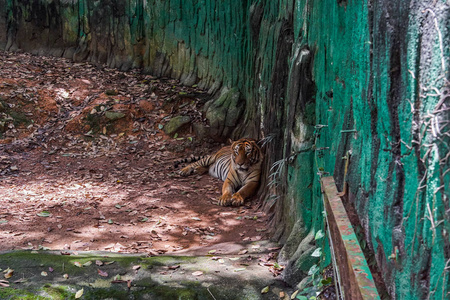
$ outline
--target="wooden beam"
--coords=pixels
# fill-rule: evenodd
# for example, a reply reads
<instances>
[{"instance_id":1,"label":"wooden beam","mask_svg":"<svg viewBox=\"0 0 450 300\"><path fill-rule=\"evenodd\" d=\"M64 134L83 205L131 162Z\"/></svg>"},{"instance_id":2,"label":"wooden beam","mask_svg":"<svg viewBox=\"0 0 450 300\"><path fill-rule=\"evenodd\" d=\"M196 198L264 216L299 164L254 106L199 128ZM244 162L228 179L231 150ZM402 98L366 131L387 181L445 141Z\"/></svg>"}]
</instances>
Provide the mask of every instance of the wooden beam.
<instances>
[{"instance_id":1,"label":"wooden beam","mask_svg":"<svg viewBox=\"0 0 450 300\"><path fill-rule=\"evenodd\" d=\"M337 190L333 177L325 177L321 179L322 191L324 194L324 203L327 214L327 218L330 236L330 241L335 258L335 269L337 266L341 292L343 298L352 300L363 299L371 300L380 298L371 273L345 209Z\"/></svg>"}]
</instances>

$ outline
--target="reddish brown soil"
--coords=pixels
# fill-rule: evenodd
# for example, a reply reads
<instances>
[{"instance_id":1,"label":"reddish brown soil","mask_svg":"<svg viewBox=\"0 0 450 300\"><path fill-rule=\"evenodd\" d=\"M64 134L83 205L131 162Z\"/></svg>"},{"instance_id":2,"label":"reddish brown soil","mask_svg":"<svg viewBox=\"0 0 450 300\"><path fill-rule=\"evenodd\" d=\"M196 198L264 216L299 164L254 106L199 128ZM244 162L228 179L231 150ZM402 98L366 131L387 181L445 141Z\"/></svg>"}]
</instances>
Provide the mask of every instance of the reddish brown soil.
<instances>
[{"instance_id":1,"label":"reddish brown soil","mask_svg":"<svg viewBox=\"0 0 450 300\"><path fill-rule=\"evenodd\" d=\"M174 115L188 115L199 123L204 121L199 110L205 100L205 94L195 88L180 87L175 81L166 81L136 72L123 72L85 64L74 64L66 60L0 52L0 100L3 106L0 110L1 117L16 116L19 111L23 119L8 122L3 133L0 148L0 250L23 249L37 249L104 250L121 252L159 254L228 242L266 240L265 215L256 209L256 198L242 207L220 207L214 203L220 194L222 182L207 176L179 177L173 169L173 160L193 154L206 154L218 149L220 145L202 142L192 135L189 128L175 138L166 136L159 128ZM125 116L114 122L107 121L102 114L106 110L122 112ZM88 120L89 114L96 117L95 123Z\"/></svg>"}]
</instances>

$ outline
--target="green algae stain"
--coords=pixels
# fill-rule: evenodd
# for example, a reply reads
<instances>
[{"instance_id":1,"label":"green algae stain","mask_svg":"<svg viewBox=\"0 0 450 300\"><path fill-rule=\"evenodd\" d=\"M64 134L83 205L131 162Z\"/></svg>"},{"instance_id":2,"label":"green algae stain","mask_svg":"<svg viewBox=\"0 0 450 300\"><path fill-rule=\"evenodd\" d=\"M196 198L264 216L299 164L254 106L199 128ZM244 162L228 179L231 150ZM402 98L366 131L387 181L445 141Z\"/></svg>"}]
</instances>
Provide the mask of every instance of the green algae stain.
<instances>
[{"instance_id":1,"label":"green algae stain","mask_svg":"<svg viewBox=\"0 0 450 300\"><path fill-rule=\"evenodd\" d=\"M11 288L9 287L7 288L0 288L0 299L5 300L19 300L17 299L24 300L47 300L52 298L47 297L39 296L25 290L15 288Z\"/></svg>"},{"instance_id":2,"label":"green algae stain","mask_svg":"<svg viewBox=\"0 0 450 300\"><path fill-rule=\"evenodd\" d=\"M48 284L45 284L42 289L45 293L49 295L52 300L60 300L69 299L71 298L69 297L73 295L73 293L69 292L67 287L63 286L64 285L58 286Z\"/></svg>"}]
</instances>

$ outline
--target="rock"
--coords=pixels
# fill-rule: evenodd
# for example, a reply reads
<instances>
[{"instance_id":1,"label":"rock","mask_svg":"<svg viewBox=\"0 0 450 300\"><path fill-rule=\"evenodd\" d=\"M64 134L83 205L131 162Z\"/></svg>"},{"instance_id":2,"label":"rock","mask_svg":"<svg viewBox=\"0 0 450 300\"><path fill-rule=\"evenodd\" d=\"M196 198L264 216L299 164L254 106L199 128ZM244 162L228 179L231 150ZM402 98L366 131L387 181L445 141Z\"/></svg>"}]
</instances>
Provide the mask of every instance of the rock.
<instances>
[{"instance_id":1,"label":"rock","mask_svg":"<svg viewBox=\"0 0 450 300\"><path fill-rule=\"evenodd\" d=\"M164 127L164 131L167 135L171 135L178 131L179 129L188 124L192 121L191 120L189 116L179 116L172 118Z\"/></svg>"},{"instance_id":2,"label":"rock","mask_svg":"<svg viewBox=\"0 0 450 300\"><path fill-rule=\"evenodd\" d=\"M194 123L193 126L193 130L195 135L201 140L207 137L209 128L204 125L200 123Z\"/></svg>"},{"instance_id":3,"label":"rock","mask_svg":"<svg viewBox=\"0 0 450 300\"><path fill-rule=\"evenodd\" d=\"M110 90L106 90L105 93L105 94L109 96L113 96L118 95L118 91L116 90L108 89Z\"/></svg>"},{"instance_id":4,"label":"rock","mask_svg":"<svg viewBox=\"0 0 450 300\"><path fill-rule=\"evenodd\" d=\"M312 279L311 276L308 276L304 278L297 284L297 289L301 291L305 289L310 284L311 284Z\"/></svg>"},{"instance_id":5,"label":"rock","mask_svg":"<svg viewBox=\"0 0 450 300\"><path fill-rule=\"evenodd\" d=\"M240 100L240 94L237 88L234 88L230 90L225 89L219 98L211 101L206 104L206 117L209 121L211 127L210 132L211 137L215 139L224 139L230 136L235 127L239 122L244 109L245 102Z\"/></svg>"},{"instance_id":6,"label":"rock","mask_svg":"<svg viewBox=\"0 0 450 300\"><path fill-rule=\"evenodd\" d=\"M308 233L307 229L302 219L297 220L292 229L289 236L280 252L278 256L278 262L283 265L287 265L289 261L293 256L297 250L302 241L307 237Z\"/></svg>"},{"instance_id":7,"label":"rock","mask_svg":"<svg viewBox=\"0 0 450 300\"><path fill-rule=\"evenodd\" d=\"M111 111L107 111L106 113L105 111L105 117L110 120L113 121L120 119L125 117L125 114L120 112Z\"/></svg>"},{"instance_id":8,"label":"rock","mask_svg":"<svg viewBox=\"0 0 450 300\"><path fill-rule=\"evenodd\" d=\"M297 248L295 252L289 259L285 266L283 274L283 280L289 284L293 286L298 284L301 280L307 276L310 269L314 264L318 263L319 259L320 258L311 256L315 249L314 242L314 233L312 230L300 243Z\"/></svg>"},{"instance_id":9,"label":"rock","mask_svg":"<svg viewBox=\"0 0 450 300\"><path fill-rule=\"evenodd\" d=\"M65 49L63 55L61 56L68 59L72 59L76 51L76 48L74 47L69 47Z\"/></svg>"}]
</instances>

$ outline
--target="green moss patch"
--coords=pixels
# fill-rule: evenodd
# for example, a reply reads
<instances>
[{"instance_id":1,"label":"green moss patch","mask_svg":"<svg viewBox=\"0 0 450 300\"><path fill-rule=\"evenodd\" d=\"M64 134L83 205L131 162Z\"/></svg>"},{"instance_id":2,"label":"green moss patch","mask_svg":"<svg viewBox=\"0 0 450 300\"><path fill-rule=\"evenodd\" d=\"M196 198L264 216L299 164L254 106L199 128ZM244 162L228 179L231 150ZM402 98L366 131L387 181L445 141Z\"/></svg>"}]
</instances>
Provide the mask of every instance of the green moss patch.
<instances>
[{"instance_id":1,"label":"green moss patch","mask_svg":"<svg viewBox=\"0 0 450 300\"><path fill-rule=\"evenodd\" d=\"M62 255L58 252L42 252L18 251L0 254L0 271L9 268L14 270L13 276L7 280L11 286L6 288L0 288L0 299L75 299L76 292L84 294L80 299L211 299L211 293L218 299L235 299L236 295L241 299L269 299L277 293L261 295L260 290L267 286L276 286L277 282L268 269L258 265L256 258L253 263L247 260L248 256L224 258L222 263L207 256L172 256L148 257L99 252ZM245 268L241 263L245 262Z\"/></svg>"}]
</instances>

